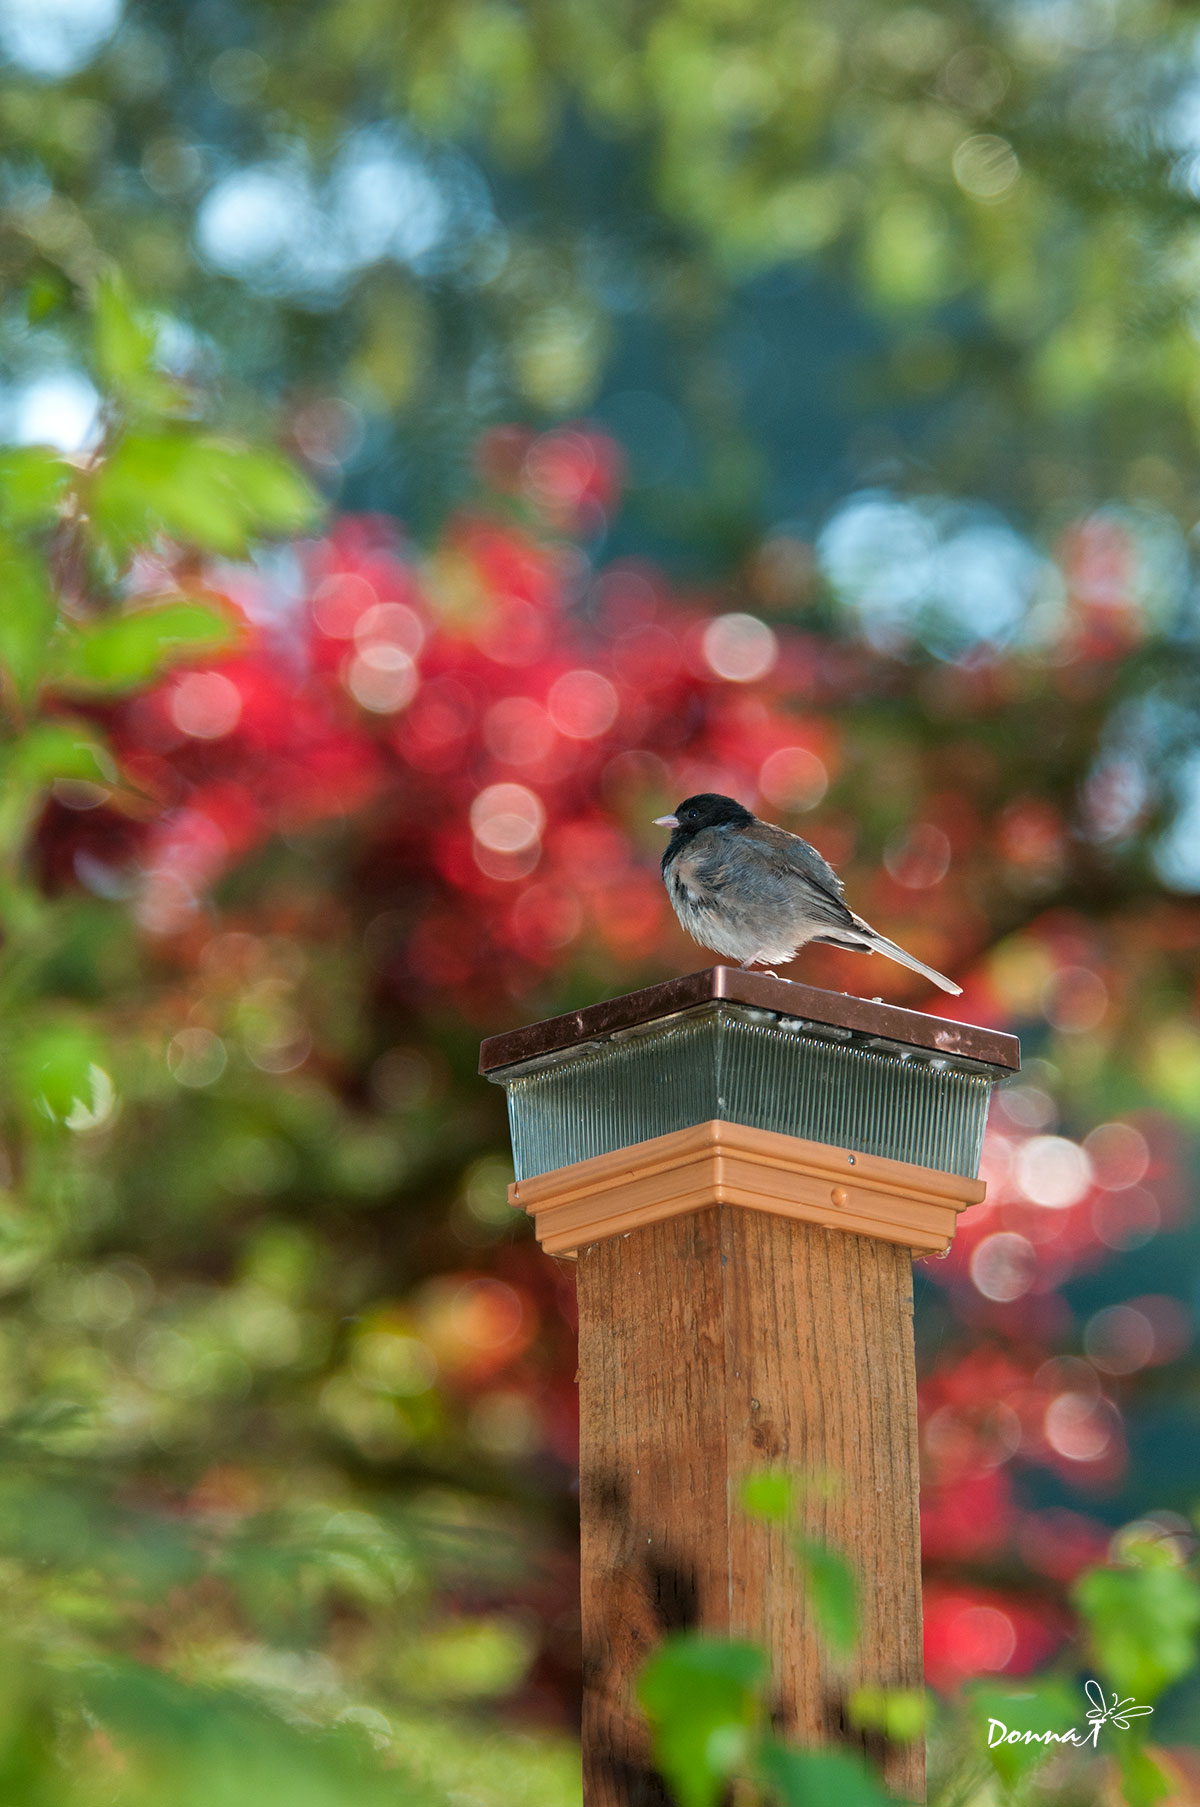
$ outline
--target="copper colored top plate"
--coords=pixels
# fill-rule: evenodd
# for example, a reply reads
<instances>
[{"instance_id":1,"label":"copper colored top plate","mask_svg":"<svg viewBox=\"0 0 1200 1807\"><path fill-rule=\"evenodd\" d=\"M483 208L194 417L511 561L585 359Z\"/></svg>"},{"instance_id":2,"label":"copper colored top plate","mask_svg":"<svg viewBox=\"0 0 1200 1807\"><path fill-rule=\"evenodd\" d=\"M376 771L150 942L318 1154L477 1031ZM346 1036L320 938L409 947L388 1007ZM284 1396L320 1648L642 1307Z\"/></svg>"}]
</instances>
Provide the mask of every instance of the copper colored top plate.
<instances>
[{"instance_id":1,"label":"copper colored top plate","mask_svg":"<svg viewBox=\"0 0 1200 1807\"><path fill-rule=\"evenodd\" d=\"M588 1006L578 1011L490 1037L481 1044L480 1072L485 1074L719 1000L740 1003L782 1015L1012 1071L1021 1067L1018 1038L1001 1032L738 969L718 966Z\"/></svg>"}]
</instances>

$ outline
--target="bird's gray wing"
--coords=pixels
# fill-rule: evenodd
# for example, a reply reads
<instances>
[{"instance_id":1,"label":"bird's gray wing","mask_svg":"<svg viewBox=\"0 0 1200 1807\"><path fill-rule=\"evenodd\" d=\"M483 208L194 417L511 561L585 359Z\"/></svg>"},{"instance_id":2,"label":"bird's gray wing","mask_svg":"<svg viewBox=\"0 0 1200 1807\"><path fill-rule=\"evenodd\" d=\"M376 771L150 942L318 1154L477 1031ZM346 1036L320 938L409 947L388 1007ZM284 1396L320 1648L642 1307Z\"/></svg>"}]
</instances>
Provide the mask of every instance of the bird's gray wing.
<instances>
[{"instance_id":1,"label":"bird's gray wing","mask_svg":"<svg viewBox=\"0 0 1200 1807\"><path fill-rule=\"evenodd\" d=\"M772 859L777 859L784 869L803 878L834 902L840 904L844 893L844 885L832 867L814 847L800 837L783 830L771 827L768 836L764 834L755 838Z\"/></svg>"},{"instance_id":2,"label":"bird's gray wing","mask_svg":"<svg viewBox=\"0 0 1200 1807\"><path fill-rule=\"evenodd\" d=\"M824 923L839 927L853 923L854 918L842 900L842 884L828 862L806 840L770 825L757 822L748 827L722 830L725 887L755 895L765 903L786 904L810 923Z\"/></svg>"}]
</instances>

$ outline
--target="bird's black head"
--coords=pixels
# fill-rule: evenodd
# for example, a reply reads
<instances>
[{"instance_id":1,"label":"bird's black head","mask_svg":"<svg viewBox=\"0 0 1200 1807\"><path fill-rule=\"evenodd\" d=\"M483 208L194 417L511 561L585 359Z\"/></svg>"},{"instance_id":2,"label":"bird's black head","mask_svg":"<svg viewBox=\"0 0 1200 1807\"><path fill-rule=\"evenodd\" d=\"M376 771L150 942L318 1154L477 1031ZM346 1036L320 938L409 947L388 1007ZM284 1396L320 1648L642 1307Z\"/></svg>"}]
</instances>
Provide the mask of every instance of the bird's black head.
<instances>
[{"instance_id":1,"label":"bird's black head","mask_svg":"<svg viewBox=\"0 0 1200 1807\"><path fill-rule=\"evenodd\" d=\"M751 812L729 797L713 793L704 793L690 797L678 806L673 815L656 819L656 825L667 826L673 830L664 860L676 852L697 834L707 828L727 826L747 826L755 820Z\"/></svg>"}]
</instances>

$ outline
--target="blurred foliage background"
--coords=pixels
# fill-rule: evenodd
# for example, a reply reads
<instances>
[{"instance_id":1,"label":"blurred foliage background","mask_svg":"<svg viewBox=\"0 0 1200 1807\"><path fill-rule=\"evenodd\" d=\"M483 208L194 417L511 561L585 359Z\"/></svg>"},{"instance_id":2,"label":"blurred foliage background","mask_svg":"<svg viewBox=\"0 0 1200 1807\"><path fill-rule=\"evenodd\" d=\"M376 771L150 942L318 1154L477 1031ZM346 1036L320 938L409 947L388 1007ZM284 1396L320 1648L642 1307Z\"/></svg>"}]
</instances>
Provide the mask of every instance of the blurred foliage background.
<instances>
[{"instance_id":1,"label":"blurred foliage background","mask_svg":"<svg viewBox=\"0 0 1200 1807\"><path fill-rule=\"evenodd\" d=\"M8 1606L0 1660L0 1800L59 1807L90 1801L564 1803L578 1799L572 1284L511 1217L502 1100L474 1076L478 1036L699 964L668 914L650 819L695 789L725 790L807 835L845 872L856 908L966 986L960 1014L1020 1031L1027 1070L997 1098L985 1167L991 1190L944 1263L918 1267L929 1678L946 1702L934 1761L960 1803L1032 1785L986 1759L953 1703L1040 1671L1061 1688L1092 1667L1157 1702L1153 1739L1180 1801L1193 1763L1197 1448L1195 1135L1200 1114L1200 674L1194 541L1200 473L1200 20L1149 0L1007 0L993 7L784 0L387 4L374 0L0 0L0 702L0 1075L4 1147L0 1209L0 1562ZM798 975L923 1006L914 975L814 948ZM1095 1800L1113 1777L1062 1771L1041 1798ZM777 1757L773 1799L828 1798ZM1156 1798L1131 1758L1127 1798Z\"/></svg>"}]
</instances>

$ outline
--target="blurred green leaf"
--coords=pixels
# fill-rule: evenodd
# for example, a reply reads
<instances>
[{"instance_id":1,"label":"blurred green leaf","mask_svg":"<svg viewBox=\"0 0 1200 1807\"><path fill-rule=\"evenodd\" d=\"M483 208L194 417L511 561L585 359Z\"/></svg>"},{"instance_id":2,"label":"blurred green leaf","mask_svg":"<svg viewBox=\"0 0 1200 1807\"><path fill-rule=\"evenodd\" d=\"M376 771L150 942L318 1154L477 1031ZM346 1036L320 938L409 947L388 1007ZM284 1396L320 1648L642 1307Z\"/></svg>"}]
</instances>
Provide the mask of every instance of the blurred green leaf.
<instances>
[{"instance_id":1,"label":"blurred green leaf","mask_svg":"<svg viewBox=\"0 0 1200 1807\"><path fill-rule=\"evenodd\" d=\"M169 602L107 617L72 628L56 642L48 676L55 689L66 694L118 694L144 685L173 663L227 651L235 645L239 632L229 612L215 603L191 600Z\"/></svg>"},{"instance_id":2,"label":"blurred green leaf","mask_svg":"<svg viewBox=\"0 0 1200 1807\"><path fill-rule=\"evenodd\" d=\"M101 737L90 724L68 718L44 719L0 750L0 849L12 854L18 850L46 789L58 780L71 780L98 785L111 784L117 777L116 766Z\"/></svg>"},{"instance_id":3,"label":"blurred green leaf","mask_svg":"<svg viewBox=\"0 0 1200 1807\"><path fill-rule=\"evenodd\" d=\"M411 1639L398 1663L398 1672L414 1697L469 1700L496 1697L513 1692L527 1671L532 1653L529 1629L514 1618L495 1615L489 1618L457 1617L435 1627L427 1636Z\"/></svg>"},{"instance_id":4,"label":"blurred green leaf","mask_svg":"<svg viewBox=\"0 0 1200 1807\"><path fill-rule=\"evenodd\" d=\"M125 558L137 544L151 544L159 535L230 557L243 554L255 536L297 531L313 522L319 510L316 495L291 464L278 453L181 431L132 434L121 440L95 477L90 507L97 527L116 557Z\"/></svg>"},{"instance_id":5,"label":"blurred green leaf","mask_svg":"<svg viewBox=\"0 0 1200 1807\"><path fill-rule=\"evenodd\" d=\"M180 404L181 390L154 365L158 338L155 322L145 311L137 307L120 272L112 268L98 282L94 306L93 345L96 370L104 386L122 400L128 410L156 413L170 412Z\"/></svg>"},{"instance_id":6,"label":"blurred green leaf","mask_svg":"<svg viewBox=\"0 0 1200 1807\"><path fill-rule=\"evenodd\" d=\"M109 1666L79 1678L79 1693L115 1758L107 1773L105 1798L116 1807L222 1807L261 1807L264 1802L287 1802L289 1807L416 1807L441 1807L441 1791L406 1772L401 1751L396 1751L390 1769L381 1765L364 1730L352 1723L329 1731L294 1727L230 1689L191 1686L155 1670L130 1664ZM66 1799L83 1807L84 1795L72 1793ZM387 1722L378 1716L383 1737Z\"/></svg>"},{"instance_id":7,"label":"blurred green leaf","mask_svg":"<svg viewBox=\"0 0 1200 1807\"><path fill-rule=\"evenodd\" d=\"M55 606L44 562L35 554L0 535L0 661L8 670L19 695L27 699L37 687L55 620Z\"/></svg>"},{"instance_id":8,"label":"blurred green leaf","mask_svg":"<svg viewBox=\"0 0 1200 1807\"><path fill-rule=\"evenodd\" d=\"M1126 1738L1120 1746L1117 1755L1120 1772L1122 1792L1127 1807L1158 1807L1158 1803L1174 1798L1178 1799L1174 1784L1142 1744Z\"/></svg>"},{"instance_id":9,"label":"blurred green leaf","mask_svg":"<svg viewBox=\"0 0 1200 1807\"><path fill-rule=\"evenodd\" d=\"M753 1735L763 1716L762 1694L769 1670L764 1653L753 1645L685 1633L669 1638L642 1670L637 1695L650 1723L655 1762L684 1807L715 1807L729 1778L747 1766Z\"/></svg>"},{"instance_id":10,"label":"blurred green leaf","mask_svg":"<svg viewBox=\"0 0 1200 1807\"><path fill-rule=\"evenodd\" d=\"M22 1102L35 1119L78 1130L96 1127L110 1116L115 1102L115 1089L109 1069L112 1060L100 1035L86 1022L66 1017L34 1024L18 1046L16 1060Z\"/></svg>"},{"instance_id":11,"label":"blurred green leaf","mask_svg":"<svg viewBox=\"0 0 1200 1807\"><path fill-rule=\"evenodd\" d=\"M73 475L72 467L55 452L39 446L9 448L0 451L0 516L8 526L17 529L46 524L54 520Z\"/></svg>"},{"instance_id":12,"label":"blurred green leaf","mask_svg":"<svg viewBox=\"0 0 1200 1807\"><path fill-rule=\"evenodd\" d=\"M1197 1632L1200 1627L1200 1585L1166 1542L1146 1540L1128 1545L1125 1566L1099 1567L1085 1571L1073 1585L1072 1600L1085 1622L1089 1646L1104 1677L1122 1696L1132 1696L1139 1704L1152 1704L1165 1687L1187 1672L1197 1660Z\"/></svg>"},{"instance_id":13,"label":"blurred green leaf","mask_svg":"<svg viewBox=\"0 0 1200 1807\"><path fill-rule=\"evenodd\" d=\"M895 1742L908 1742L924 1734L927 1715L927 1700L924 1690L861 1686L853 1691L848 1702L848 1714L851 1724L857 1729L876 1731Z\"/></svg>"},{"instance_id":14,"label":"blurred green leaf","mask_svg":"<svg viewBox=\"0 0 1200 1807\"><path fill-rule=\"evenodd\" d=\"M37 324L46 319L64 306L70 299L71 289L60 270L49 267L45 267L32 276L26 291L26 313L31 324Z\"/></svg>"},{"instance_id":15,"label":"blurred green leaf","mask_svg":"<svg viewBox=\"0 0 1200 1807\"><path fill-rule=\"evenodd\" d=\"M994 1721L1008 1732L1027 1733L1064 1732L1074 1728L1085 1731L1086 1702L1082 1695L1057 1678L1032 1678L1028 1681L1010 1686L991 1682L973 1682L963 1691L967 1712L973 1727L971 1746L983 1754L991 1768L1007 1787L1015 1786L1021 1778L1040 1768L1050 1755L1060 1750L1059 1744L1003 1742L1005 1733L995 1731Z\"/></svg>"},{"instance_id":16,"label":"blurred green leaf","mask_svg":"<svg viewBox=\"0 0 1200 1807\"><path fill-rule=\"evenodd\" d=\"M861 1758L846 1752L794 1750L770 1740L764 1746L760 1756L759 1768L762 1779L780 1807L887 1807L895 1799L884 1790Z\"/></svg>"},{"instance_id":17,"label":"blurred green leaf","mask_svg":"<svg viewBox=\"0 0 1200 1807\"><path fill-rule=\"evenodd\" d=\"M82 1401L63 1398L6 1426L0 1487L0 1547L5 1559L19 1558L45 1570L73 1576L77 1599L90 1587L109 1596L109 1613L117 1617L132 1597L153 1601L171 1589L195 1580L204 1567L203 1556L186 1530L163 1516L124 1508L95 1478L61 1460L48 1460L40 1455L40 1446L53 1443L63 1427L70 1428L86 1412Z\"/></svg>"},{"instance_id":18,"label":"blurred green leaf","mask_svg":"<svg viewBox=\"0 0 1200 1807\"><path fill-rule=\"evenodd\" d=\"M858 1639L857 1583L850 1565L822 1541L798 1531L792 1533L792 1547L802 1569L804 1584L822 1635L837 1654L849 1654ZM819 1497L827 1497L837 1486L835 1477L821 1475L799 1478L783 1470L764 1470L748 1474L741 1483L740 1500L745 1511L770 1523L786 1523L794 1514L798 1501L811 1491Z\"/></svg>"},{"instance_id":19,"label":"blurred green leaf","mask_svg":"<svg viewBox=\"0 0 1200 1807\"><path fill-rule=\"evenodd\" d=\"M794 1478L788 1472L763 1470L746 1476L741 1485L741 1502L743 1509L753 1516L772 1522L782 1522L790 1518L795 1508L796 1490Z\"/></svg>"},{"instance_id":20,"label":"blurred green leaf","mask_svg":"<svg viewBox=\"0 0 1200 1807\"><path fill-rule=\"evenodd\" d=\"M105 384L120 390L145 372L153 356L156 337L152 323L134 307L123 278L117 270L111 270L102 276L97 286L95 302L94 347L97 372Z\"/></svg>"},{"instance_id":21,"label":"blurred green leaf","mask_svg":"<svg viewBox=\"0 0 1200 1807\"><path fill-rule=\"evenodd\" d=\"M27 784L45 785L60 779L73 779L100 784L115 782L117 775L116 766L102 739L90 723L71 718L47 718L20 737L8 751L5 767Z\"/></svg>"},{"instance_id":22,"label":"blurred green leaf","mask_svg":"<svg viewBox=\"0 0 1200 1807\"><path fill-rule=\"evenodd\" d=\"M845 1655L852 1651L858 1640L857 1584L853 1571L844 1559L819 1540L797 1535L794 1540L795 1550L803 1569L804 1582L820 1631L832 1649L838 1654Z\"/></svg>"}]
</instances>

